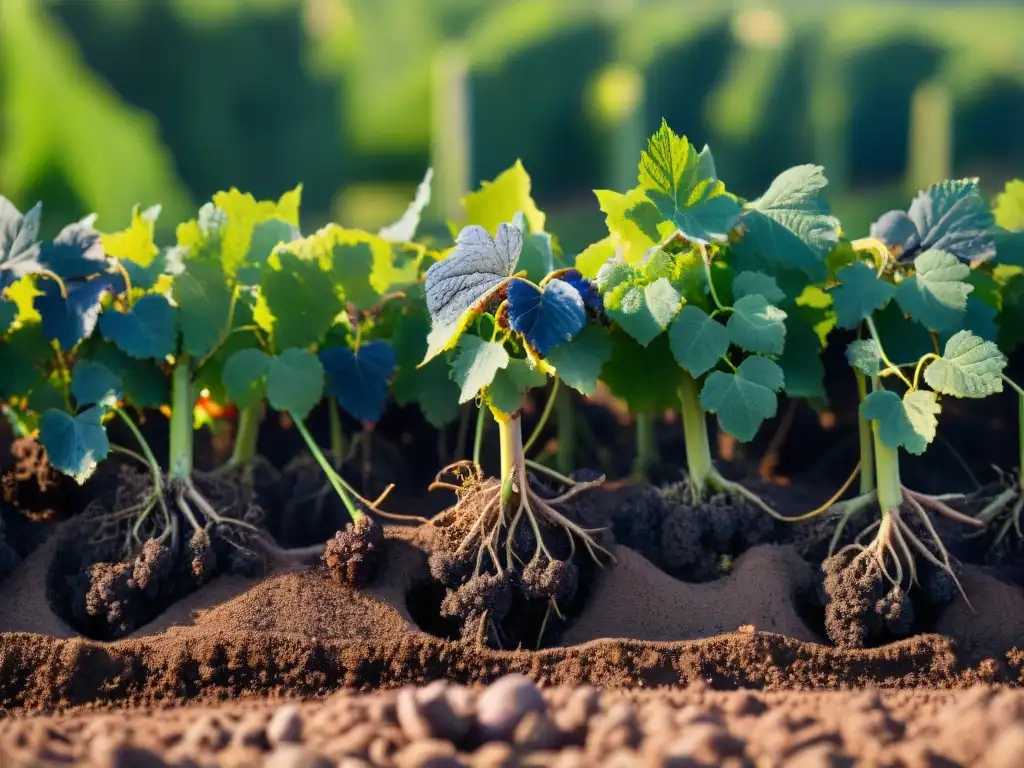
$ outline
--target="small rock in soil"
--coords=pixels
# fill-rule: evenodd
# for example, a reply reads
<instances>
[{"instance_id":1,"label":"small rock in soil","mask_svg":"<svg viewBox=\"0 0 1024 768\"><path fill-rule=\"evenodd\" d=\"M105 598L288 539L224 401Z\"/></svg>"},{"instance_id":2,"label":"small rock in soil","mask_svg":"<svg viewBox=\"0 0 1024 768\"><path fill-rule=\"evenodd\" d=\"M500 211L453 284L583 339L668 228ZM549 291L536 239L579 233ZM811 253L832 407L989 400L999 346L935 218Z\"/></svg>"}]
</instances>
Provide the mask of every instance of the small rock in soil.
<instances>
[{"instance_id":1,"label":"small rock in soil","mask_svg":"<svg viewBox=\"0 0 1024 768\"><path fill-rule=\"evenodd\" d=\"M478 698L476 708L476 719L478 731L483 741L509 741L513 736L518 723L530 712L545 712L546 703L539 689L531 679L521 675L509 675L500 679L488 687Z\"/></svg>"},{"instance_id":2,"label":"small rock in soil","mask_svg":"<svg viewBox=\"0 0 1024 768\"><path fill-rule=\"evenodd\" d=\"M274 750L267 758L263 764L263 768L333 768L333 763L327 759L296 745L284 745Z\"/></svg>"},{"instance_id":3,"label":"small rock in soil","mask_svg":"<svg viewBox=\"0 0 1024 768\"><path fill-rule=\"evenodd\" d=\"M271 717L266 727L266 737L270 745L274 746L283 743L301 742L302 730L302 720L299 708L293 704L286 704L278 709Z\"/></svg>"}]
</instances>

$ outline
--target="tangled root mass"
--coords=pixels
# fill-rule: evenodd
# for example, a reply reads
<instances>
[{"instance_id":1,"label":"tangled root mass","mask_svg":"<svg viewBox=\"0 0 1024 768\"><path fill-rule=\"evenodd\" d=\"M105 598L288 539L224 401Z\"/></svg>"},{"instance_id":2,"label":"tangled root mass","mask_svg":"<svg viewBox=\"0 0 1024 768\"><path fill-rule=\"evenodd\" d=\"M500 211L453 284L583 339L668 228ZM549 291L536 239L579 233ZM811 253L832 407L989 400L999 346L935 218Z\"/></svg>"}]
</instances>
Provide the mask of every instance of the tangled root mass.
<instances>
[{"instance_id":1,"label":"tangled root mass","mask_svg":"<svg viewBox=\"0 0 1024 768\"><path fill-rule=\"evenodd\" d=\"M949 573L928 563L918 563L917 568L918 583L911 588L906 583L894 584L876 559L863 551L847 547L824 561L823 601L825 605L825 629L830 640L840 647L849 648L872 647L909 636L918 631L921 620L952 601L956 594L956 583ZM890 574L895 571L894 564L886 560L886 569Z\"/></svg>"},{"instance_id":2,"label":"tangled root mass","mask_svg":"<svg viewBox=\"0 0 1024 768\"><path fill-rule=\"evenodd\" d=\"M578 603L581 582L597 567L595 553L600 551L601 534L583 526L580 519L596 511L582 502L575 503L570 512L560 505L565 521L587 535L588 541L557 521L532 513L527 520L501 509L497 481L479 481L460 493L459 503L439 518L433 550L427 560L431 580L445 587L439 614L460 624L462 639L481 641L493 647L540 646L546 632L555 632L566 624L566 611ZM556 499L558 495L538 482L531 498L540 500L536 505Z\"/></svg>"},{"instance_id":3,"label":"tangled root mass","mask_svg":"<svg viewBox=\"0 0 1024 768\"><path fill-rule=\"evenodd\" d=\"M206 518L200 508L191 510L197 529L176 504L174 488L165 491L167 517L159 505L151 505L153 482L148 475L126 469L112 506L97 500L83 515L81 524L64 543L57 559L57 581L50 584L66 605L69 620L86 635L98 639L114 639L130 633L151 620L167 606L223 572L251 576L262 573L267 563L258 526L264 515L254 498L237 484L221 479L196 479L196 484L218 516L217 522Z\"/></svg>"}]
</instances>

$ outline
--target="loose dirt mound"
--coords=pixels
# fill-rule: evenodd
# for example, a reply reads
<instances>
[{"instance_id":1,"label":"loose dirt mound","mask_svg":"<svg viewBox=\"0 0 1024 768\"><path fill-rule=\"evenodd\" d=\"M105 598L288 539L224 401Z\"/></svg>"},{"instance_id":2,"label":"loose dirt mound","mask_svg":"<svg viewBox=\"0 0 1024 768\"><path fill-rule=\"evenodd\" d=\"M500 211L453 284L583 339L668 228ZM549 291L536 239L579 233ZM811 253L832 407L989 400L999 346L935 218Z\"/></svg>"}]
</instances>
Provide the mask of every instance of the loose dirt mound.
<instances>
[{"instance_id":1,"label":"loose dirt mound","mask_svg":"<svg viewBox=\"0 0 1024 768\"><path fill-rule=\"evenodd\" d=\"M980 686L964 692L826 693L717 693L700 686L673 692L601 691L588 686L539 690L528 678L512 675L479 690L438 682L425 687L362 695L341 693L315 704L294 702L230 704L214 709L196 707L148 713L0 720L0 750L14 766L43 766L72 763L93 766L232 766L365 768L372 766L455 768L462 766L757 766L841 766L852 765L923 766L983 765L992 768L1024 765L1024 693Z\"/></svg>"},{"instance_id":2,"label":"loose dirt mound","mask_svg":"<svg viewBox=\"0 0 1024 768\"><path fill-rule=\"evenodd\" d=\"M964 686L976 682L1017 681L1021 655L1005 647L980 656L976 645L966 654L949 638L928 634L877 649L845 651L814 642L815 634L798 614L793 594L808 570L788 547L757 547L736 561L731 576L710 584L688 585L670 578L630 551L616 548L619 564L602 574L584 614L559 646L541 651L494 651L469 642L454 642L424 632L412 622L414 587L425 574L430 528L387 528L386 567L371 587L360 592L332 580L324 570L278 570L263 580L223 577L189 597L129 638L105 644L76 637L47 607L43 575L53 554L50 546L39 548L0 590L0 710L52 711L80 707L190 703L195 700L271 696L325 696L341 688L368 690L443 679L464 683L489 682L507 673L523 673L548 686L587 683L618 687L674 686L700 679L715 688L762 687L772 689L876 685L891 688ZM963 632L971 623L953 617L950 632ZM1000 606L974 603L978 611L998 615Z\"/></svg>"}]
</instances>

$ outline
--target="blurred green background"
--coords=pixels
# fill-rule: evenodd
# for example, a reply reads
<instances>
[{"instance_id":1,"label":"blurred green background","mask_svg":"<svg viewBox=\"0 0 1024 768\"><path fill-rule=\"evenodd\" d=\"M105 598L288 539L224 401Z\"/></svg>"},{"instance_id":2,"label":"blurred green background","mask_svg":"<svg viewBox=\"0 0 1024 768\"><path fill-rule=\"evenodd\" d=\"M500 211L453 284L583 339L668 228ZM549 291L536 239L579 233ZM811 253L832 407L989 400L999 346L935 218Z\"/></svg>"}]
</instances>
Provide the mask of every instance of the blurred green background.
<instances>
[{"instance_id":1,"label":"blurred green background","mask_svg":"<svg viewBox=\"0 0 1024 768\"><path fill-rule=\"evenodd\" d=\"M303 230L330 221L373 229L401 213L428 164L435 167L434 219L454 214L460 194L521 158L534 179L534 194L568 253L603 235L603 217L590 190L633 186L639 149L662 116L697 144L710 143L728 188L752 198L783 168L801 162L822 162L832 183L830 197L849 232L858 233L883 209L906 205L914 189L946 175L979 175L989 193L1024 171L1024 3L1000 2L782 0L773 4L692 0L0 0L0 192L23 207L44 199L44 223L50 234L73 218L95 210L105 231L126 225L132 204L163 203L162 225L170 228L218 190L232 185L266 198L304 182Z\"/></svg>"}]
</instances>

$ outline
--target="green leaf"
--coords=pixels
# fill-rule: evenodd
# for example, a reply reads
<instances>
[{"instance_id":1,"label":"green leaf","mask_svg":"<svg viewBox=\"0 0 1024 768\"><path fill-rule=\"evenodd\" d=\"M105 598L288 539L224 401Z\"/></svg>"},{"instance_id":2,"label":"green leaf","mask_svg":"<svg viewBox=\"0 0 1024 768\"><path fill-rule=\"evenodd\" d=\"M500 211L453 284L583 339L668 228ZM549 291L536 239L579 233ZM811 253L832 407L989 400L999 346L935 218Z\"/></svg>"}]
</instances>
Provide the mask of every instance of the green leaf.
<instances>
[{"instance_id":1,"label":"green leaf","mask_svg":"<svg viewBox=\"0 0 1024 768\"><path fill-rule=\"evenodd\" d=\"M838 242L839 221L830 214L823 192L827 182L821 166L802 165L788 169L777 177L762 197L749 204L743 214L742 221L745 234L734 246L737 257L742 263L765 265L770 269L780 264L798 268L814 280L823 280L827 274L826 256Z\"/></svg>"},{"instance_id":2,"label":"green leaf","mask_svg":"<svg viewBox=\"0 0 1024 768\"><path fill-rule=\"evenodd\" d=\"M889 358L897 365L916 363L923 355L936 352L931 334L920 324L908 321L896 302L892 302L875 315L875 323L882 346Z\"/></svg>"},{"instance_id":3,"label":"green leaf","mask_svg":"<svg viewBox=\"0 0 1024 768\"><path fill-rule=\"evenodd\" d=\"M99 462L105 459L109 453L109 443L106 432L101 422L103 409L99 407L91 407L74 417L63 411L51 409L42 414L39 429L39 440L46 450L50 465L73 478L82 485L93 473Z\"/></svg>"},{"instance_id":4,"label":"green leaf","mask_svg":"<svg viewBox=\"0 0 1024 768\"><path fill-rule=\"evenodd\" d=\"M860 414L863 418L877 423L878 437L888 447L893 450L903 447L909 452L916 455L922 454L935 434L936 415L941 409L935 399L934 393L920 390L909 392L902 400L896 393L886 390L876 390L868 395L860 405Z\"/></svg>"},{"instance_id":5,"label":"green leaf","mask_svg":"<svg viewBox=\"0 0 1024 768\"><path fill-rule=\"evenodd\" d=\"M266 387L267 401L276 410L285 412L302 421L323 397L325 377L323 367L316 355L306 350L290 348L285 350L279 355L271 358L267 374Z\"/></svg>"},{"instance_id":6,"label":"green leaf","mask_svg":"<svg viewBox=\"0 0 1024 768\"><path fill-rule=\"evenodd\" d=\"M444 359L439 358L432 361L417 371L418 377L415 399L428 422L436 428L444 427L458 419L460 412L460 405L458 401L459 387L450 379L448 365Z\"/></svg>"},{"instance_id":7,"label":"green leaf","mask_svg":"<svg viewBox=\"0 0 1024 768\"><path fill-rule=\"evenodd\" d=\"M87 360L83 360L76 364L71 378L70 389L71 393L79 407L98 405L108 408L116 404L121 395L122 385L120 378L104 365Z\"/></svg>"},{"instance_id":8,"label":"green leaf","mask_svg":"<svg viewBox=\"0 0 1024 768\"><path fill-rule=\"evenodd\" d=\"M241 350L235 353L225 361L222 372L222 380L229 398L240 408L247 408L262 398L265 390L265 382L270 366L270 357L260 349L251 348Z\"/></svg>"},{"instance_id":9,"label":"green leaf","mask_svg":"<svg viewBox=\"0 0 1024 768\"><path fill-rule=\"evenodd\" d=\"M526 279L535 283L539 283L558 266L557 247L552 235L545 232L530 233L528 221L523 213L519 211L513 219L513 224L523 232L523 245L517 266L518 271L526 271Z\"/></svg>"},{"instance_id":10,"label":"green leaf","mask_svg":"<svg viewBox=\"0 0 1024 768\"><path fill-rule=\"evenodd\" d=\"M543 385L546 381L545 374L531 367L527 360L520 359L511 359L506 367L497 370L492 381L486 388L486 398L489 406L511 417L522 408L531 389Z\"/></svg>"},{"instance_id":11,"label":"green leaf","mask_svg":"<svg viewBox=\"0 0 1024 768\"><path fill-rule=\"evenodd\" d=\"M941 411L941 407L938 403L936 393L925 390L914 390L906 393L903 398L903 404L908 418L915 432L922 437L927 443L931 443L936 435L938 422L936 417Z\"/></svg>"},{"instance_id":12,"label":"green leaf","mask_svg":"<svg viewBox=\"0 0 1024 768\"><path fill-rule=\"evenodd\" d=\"M499 370L508 366L510 358L501 342L487 341L475 336L463 336L458 343L451 366L450 377L460 388L459 404L464 403L474 399L482 389L490 384Z\"/></svg>"},{"instance_id":13,"label":"green leaf","mask_svg":"<svg viewBox=\"0 0 1024 768\"><path fill-rule=\"evenodd\" d=\"M740 273L734 278L732 286L734 301L749 295L758 294L762 295L768 302L777 303L784 301L786 297L785 293L779 286L775 278L762 272L752 271L745 271Z\"/></svg>"},{"instance_id":14,"label":"green leaf","mask_svg":"<svg viewBox=\"0 0 1024 768\"><path fill-rule=\"evenodd\" d=\"M731 342L748 351L776 356L781 355L784 349L786 330L785 321L786 313L777 307L768 303L764 296L756 294L744 296L733 304L733 310L725 326Z\"/></svg>"},{"instance_id":15,"label":"green leaf","mask_svg":"<svg viewBox=\"0 0 1024 768\"><path fill-rule=\"evenodd\" d=\"M132 358L110 343L102 342L91 348L88 352L90 359L105 366L123 382L123 398L137 408L148 408L161 406L169 402L169 386L167 377L154 360L139 360Z\"/></svg>"},{"instance_id":16,"label":"green leaf","mask_svg":"<svg viewBox=\"0 0 1024 768\"><path fill-rule=\"evenodd\" d=\"M393 340L397 358L397 373L392 385L392 394L396 403L402 407L416 402L427 421L439 429L458 418L460 410L458 400L460 388L449 378L448 362L443 358L436 358L422 367L417 366L423 358L427 348L426 338L430 328L430 319L425 313L425 306L414 304L406 308L398 318L394 331Z\"/></svg>"},{"instance_id":17,"label":"green leaf","mask_svg":"<svg viewBox=\"0 0 1024 768\"><path fill-rule=\"evenodd\" d=\"M590 245L577 255L575 261L575 266L585 278L594 279L602 267L616 256L615 236L610 235Z\"/></svg>"},{"instance_id":18,"label":"green leaf","mask_svg":"<svg viewBox=\"0 0 1024 768\"><path fill-rule=\"evenodd\" d=\"M933 331L956 330L963 324L968 294L974 289L966 280L970 273L970 267L958 261L956 257L944 251L929 250L914 259L916 274L901 282L896 289L896 300L902 309L916 321Z\"/></svg>"},{"instance_id":19,"label":"green leaf","mask_svg":"<svg viewBox=\"0 0 1024 768\"><path fill-rule=\"evenodd\" d=\"M995 222L998 226L1011 231L1019 231L1024 230L1024 180L1015 179L1007 182L1004 191L997 195L994 210Z\"/></svg>"},{"instance_id":20,"label":"green leaf","mask_svg":"<svg viewBox=\"0 0 1024 768\"><path fill-rule=\"evenodd\" d=\"M785 393L791 397L802 397L824 403L828 403L828 394L825 390L825 365L821 359L821 341L812 323L807 317L803 307L794 307L786 321L786 347L778 361L786 381Z\"/></svg>"},{"instance_id":21,"label":"green leaf","mask_svg":"<svg viewBox=\"0 0 1024 768\"><path fill-rule=\"evenodd\" d=\"M976 264L992 258L996 253L996 246L992 236L994 218L988 204L979 191L977 179L960 179L939 182L918 193L910 205L908 216L913 222L919 235L921 250L926 252L930 250L947 253L965 264Z\"/></svg>"},{"instance_id":22,"label":"green leaf","mask_svg":"<svg viewBox=\"0 0 1024 768\"><path fill-rule=\"evenodd\" d=\"M685 369L694 377L699 377L715 366L728 350L729 344L729 333L725 327L700 309L692 305L685 305L669 330L669 342L672 353L677 363Z\"/></svg>"},{"instance_id":23,"label":"green leaf","mask_svg":"<svg viewBox=\"0 0 1024 768\"><path fill-rule=\"evenodd\" d=\"M743 361L735 374L714 370L706 379L700 395L701 406L705 411L717 413L719 424L727 432L743 443L753 439L764 420L773 417L778 409L776 391L784 387L784 375L782 369L774 362L763 357L753 356Z\"/></svg>"},{"instance_id":24,"label":"green leaf","mask_svg":"<svg viewBox=\"0 0 1024 768\"><path fill-rule=\"evenodd\" d=\"M872 339L856 340L847 345L846 356L849 364L866 376L873 376L878 374L881 369L881 352L877 343Z\"/></svg>"},{"instance_id":25,"label":"green leaf","mask_svg":"<svg viewBox=\"0 0 1024 768\"><path fill-rule=\"evenodd\" d=\"M46 382L48 365L53 358L53 348L43 335L39 324L33 324L18 330L0 342L0 401L24 396L43 386Z\"/></svg>"},{"instance_id":26,"label":"green leaf","mask_svg":"<svg viewBox=\"0 0 1024 768\"><path fill-rule=\"evenodd\" d=\"M205 357L228 331L232 292L227 283L227 279L220 265L216 263L203 261L186 262L185 271L173 280L173 297L179 308L179 322L182 333L182 349L197 359Z\"/></svg>"},{"instance_id":27,"label":"green leaf","mask_svg":"<svg viewBox=\"0 0 1024 768\"><path fill-rule=\"evenodd\" d=\"M371 282L374 266L374 255L370 244L363 242L335 244L333 248L332 262L334 275L342 288L344 301L353 304L361 311L368 311L380 301L381 296L374 288Z\"/></svg>"},{"instance_id":28,"label":"green leaf","mask_svg":"<svg viewBox=\"0 0 1024 768\"><path fill-rule=\"evenodd\" d=\"M608 316L643 346L647 346L653 339L664 331L679 312L683 298L667 279L660 278L647 285L643 286L630 283L625 283L612 290L605 304Z\"/></svg>"},{"instance_id":29,"label":"green leaf","mask_svg":"<svg viewBox=\"0 0 1024 768\"><path fill-rule=\"evenodd\" d=\"M726 193L724 184L708 173L712 170L707 163L702 163L698 153L685 137L677 136L663 119L661 127L650 139L646 150L642 153L639 169L639 182L651 203L642 203L628 212L627 217L639 224L646 217L650 217L649 205L654 204L661 219L672 223L673 227L688 240L705 243L726 241L729 232L738 224L741 210L735 199Z\"/></svg>"},{"instance_id":30,"label":"green leaf","mask_svg":"<svg viewBox=\"0 0 1024 768\"><path fill-rule=\"evenodd\" d=\"M611 356L611 343L606 333L599 327L589 324L569 342L556 347L548 354L546 361L555 368L558 376L564 383L585 395L590 395L594 393L603 368Z\"/></svg>"},{"instance_id":31,"label":"green leaf","mask_svg":"<svg viewBox=\"0 0 1024 768\"><path fill-rule=\"evenodd\" d=\"M878 278L874 269L866 263L856 262L840 270L835 277L840 284L830 290L836 315L836 325L841 328L854 328L876 311L886 306L893 296L895 289L891 284Z\"/></svg>"},{"instance_id":32,"label":"green leaf","mask_svg":"<svg viewBox=\"0 0 1024 768\"><path fill-rule=\"evenodd\" d=\"M127 313L108 310L102 314L99 322L101 334L129 356L139 359L163 359L175 353L176 349L177 334L173 309L165 296L158 294L147 294L139 299Z\"/></svg>"},{"instance_id":33,"label":"green leaf","mask_svg":"<svg viewBox=\"0 0 1024 768\"><path fill-rule=\"evenodd\" d=\"M253 230L252 238L245 262L249 267L258 269L264 266L277 246L283 243L290 243L299 239L301 235L297 228L288 222L281 219L273 218L256 224Z\"/></svg>"},{"instance_id":34,"label":"green leaf","mask_svg":"<svg viewBox=\"0 0 1024 768\"><path fill-rule=\"evenodd\" d=\"M344 307L335 290L331 275L323 270L317 260L305 259L289 251L281 251L279 255L279 269L269 265L263 272L260 288L272 318L272 340L275 351L293 347L302 348L322 343L327 333Z\"/></svg>"},{"instance_id":35,"label":"green leaf","mask_svg":"<svg viewBox=\"0 0 1024 768\"><path fill-rule=\"evenodd\" d=\"M679 397L678 392L684 373L672 356L667 333L656 337L647 347L643 347L621 330L613 327L610 335L612 354L602 371L602 380L615 396L625 401L631 413L655 414L679 409Z\"/></svg>"},{"instance_id":36,"label":"green leaf","mask_svg":"<svg viewBox=\"0 0 1024 768\"><path fill-rule=\"evenodd\" d=\"M925 370L924 377L927 384L937 392L961 398L983 398L1003 391L1002 373L1008 361L993 342L984 340L967 331L960 331L950 338L945 345L942 357L931 362Z\"/></svg>"}]
</instances>

